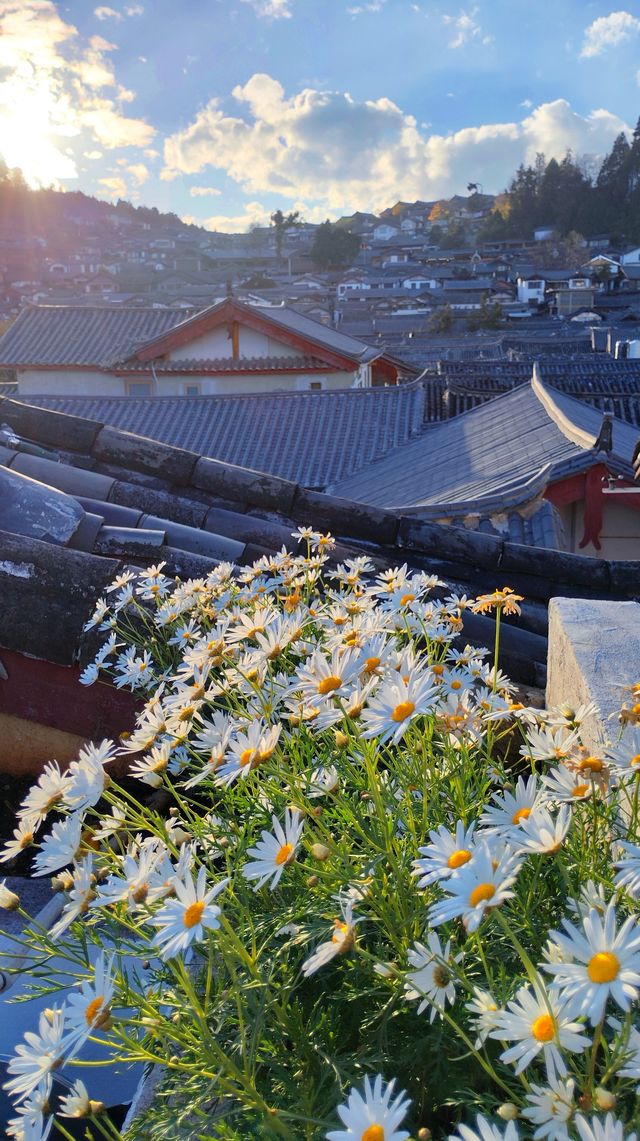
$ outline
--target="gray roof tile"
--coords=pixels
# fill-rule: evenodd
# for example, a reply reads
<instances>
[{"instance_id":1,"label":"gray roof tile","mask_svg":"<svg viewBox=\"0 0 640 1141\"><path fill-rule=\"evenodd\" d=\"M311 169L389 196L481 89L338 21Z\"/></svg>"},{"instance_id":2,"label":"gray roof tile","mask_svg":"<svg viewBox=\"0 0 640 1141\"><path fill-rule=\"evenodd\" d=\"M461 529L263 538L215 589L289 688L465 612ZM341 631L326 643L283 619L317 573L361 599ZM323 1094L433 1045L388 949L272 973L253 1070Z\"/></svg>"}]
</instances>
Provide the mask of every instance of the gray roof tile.
<instances>
[{"instance_id":1,"label":"gray roof tile","mask_svg":"<svg viewBox=\"0 0 640 1141\"><path fill-rule=\"evenodd\" d=\"M423 428L426 393L422 383L412 382L399 387L223 396L137 398L45 397L23 397L23 402L85 417L178 446L224 462L271 473L313 487L324 487L327 483L340 480L394 448L416 438Z\"/></svg>"},{"instance_id":2,"label":"gray roof tile","mask_svg":"<svg viewBox=\"0 0 640 1141\"><path fill-rule=\"evenodd\" d=\"M178 309L130 308L107 306L51 306L30 306L22 310L17 319L0 339L0 367L16 367L22 365L90 365L106 368L129 355L139 343L161 335L184 319L184 311Z\"/></svg>"}]
</instances>

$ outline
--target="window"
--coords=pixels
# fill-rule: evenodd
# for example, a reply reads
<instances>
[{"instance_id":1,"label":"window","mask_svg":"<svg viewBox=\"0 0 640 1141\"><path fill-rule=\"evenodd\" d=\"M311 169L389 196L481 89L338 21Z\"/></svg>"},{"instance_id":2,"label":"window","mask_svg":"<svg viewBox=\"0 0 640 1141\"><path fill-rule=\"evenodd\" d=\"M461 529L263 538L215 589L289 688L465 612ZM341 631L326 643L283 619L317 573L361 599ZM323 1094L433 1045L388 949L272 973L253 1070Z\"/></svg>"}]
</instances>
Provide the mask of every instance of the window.
<instances>
[{"instance_id":1,"label":"window","mask_svg":"<svg viewBox=\"0 0 640 1141\"><path fill-rule=\"evenodd\" d=\"M126 382L126 391L128 396L150 396L152 393L152 386L150 381L144 380L136 381L132 380Z\"/></svg>"},{"instance_id":2,"label":"window","mask_svg":"<svg viewBox=\"0 0 640 1141\"><path fill-rule=\"evenodd\" d=\"M310 384L310 389L313 390L321 390L322 388L322 382L320 381L311 381Z\"/></svg>"},{"instance_id":3,"label":"window","mask_svg":"<svg viewBox=\"0 0 640 1141\"><path fill-rule=\"evenodd\" d=\"M201 387L199 383L195 383L185 383L183 388L184 395L189 396L196 396L201 394Z\"/></svg>"}]
</instances>

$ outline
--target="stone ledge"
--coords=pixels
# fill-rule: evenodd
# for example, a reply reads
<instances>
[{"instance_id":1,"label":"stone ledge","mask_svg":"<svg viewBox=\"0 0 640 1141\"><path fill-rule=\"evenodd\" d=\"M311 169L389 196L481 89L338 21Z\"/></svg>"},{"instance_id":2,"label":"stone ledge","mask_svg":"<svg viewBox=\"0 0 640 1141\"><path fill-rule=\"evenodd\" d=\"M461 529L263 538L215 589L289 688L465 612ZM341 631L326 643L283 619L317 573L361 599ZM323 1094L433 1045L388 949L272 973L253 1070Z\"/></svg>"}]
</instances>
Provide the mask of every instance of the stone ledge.
<instances>
[{"instance_id":1,"label":"stone ledge","mask_svg":"<svg viewBox=\"0 0 640 1141\"><path fill-rule=\"evenodd\" d=\"M637 682L640 657L640 606L637 602L589 600L570 598L552 598L549 608L547 706L569 703L574 708L584 702L594 701L599 711L584 723L582 734L585 745L596 754L605 739L614 740L618 734L618 726L614 716L623 701L622 687Z\"/></svg>"}]
</instances>

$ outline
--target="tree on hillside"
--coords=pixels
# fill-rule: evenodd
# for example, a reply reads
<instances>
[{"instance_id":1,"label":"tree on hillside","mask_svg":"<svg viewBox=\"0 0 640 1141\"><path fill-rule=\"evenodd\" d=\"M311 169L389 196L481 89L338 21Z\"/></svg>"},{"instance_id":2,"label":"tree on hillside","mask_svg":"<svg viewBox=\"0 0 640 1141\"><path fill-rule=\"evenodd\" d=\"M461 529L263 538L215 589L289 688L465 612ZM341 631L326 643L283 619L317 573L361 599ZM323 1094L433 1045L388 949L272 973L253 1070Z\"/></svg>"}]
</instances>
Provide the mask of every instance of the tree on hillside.
<instances>
[{"instance_id":1,"label":"tree on hillside","mask_svg":"<svg viewBox=\"0 0 640 1141\"><path fill-rule=\"evenodd\" d=\"M272 214L270 219L275 231L275 241L277 258L281 260L284 237L287 231L293 227L301 221L299 210L284 214L282 210L278 209Z\"/></svg>"},{"instance_id":2,"label":"tree on hillside","mask_svg":"<svg viewBox=\"0 0 640 1141\"><path fill-rule=\"evenodd\" d=\"M320 269L327 270L344 268L352 264L357 256L360 248L360 241L357 235L333 224L328 220L317 227L310 253L311 261Z\"/></svg>"}]
</instances>

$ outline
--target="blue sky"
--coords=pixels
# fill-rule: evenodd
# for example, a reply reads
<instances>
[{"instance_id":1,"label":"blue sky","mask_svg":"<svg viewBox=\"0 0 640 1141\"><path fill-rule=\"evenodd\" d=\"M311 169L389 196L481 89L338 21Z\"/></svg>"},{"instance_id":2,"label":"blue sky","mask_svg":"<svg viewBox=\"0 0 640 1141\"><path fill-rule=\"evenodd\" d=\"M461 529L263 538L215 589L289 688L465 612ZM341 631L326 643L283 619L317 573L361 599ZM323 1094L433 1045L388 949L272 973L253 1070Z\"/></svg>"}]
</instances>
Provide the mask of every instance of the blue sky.
<instances>
[{"instance_id":1,"label":"blue sky","mask_svg":"<svg viewBox=\"0 0 640 1141\"><path fill-rule=\"evenodd\" d=\"M596 0L437 2L433 0L182 0L115 0L97 4L89 0L0 0L0 152L11 165L21 165L33 185L50 183L169 210L214 228L242 231L277 208L298 209L313 222L357 209L376 210L398 199L431 199L463 191L470 180L493 192L503 189L518 162L533 160L537 151L560 157L569 147L595 164L621 129L633 128L640 113L640 0L619 7Z\"/></svg>"}]
</instances>

